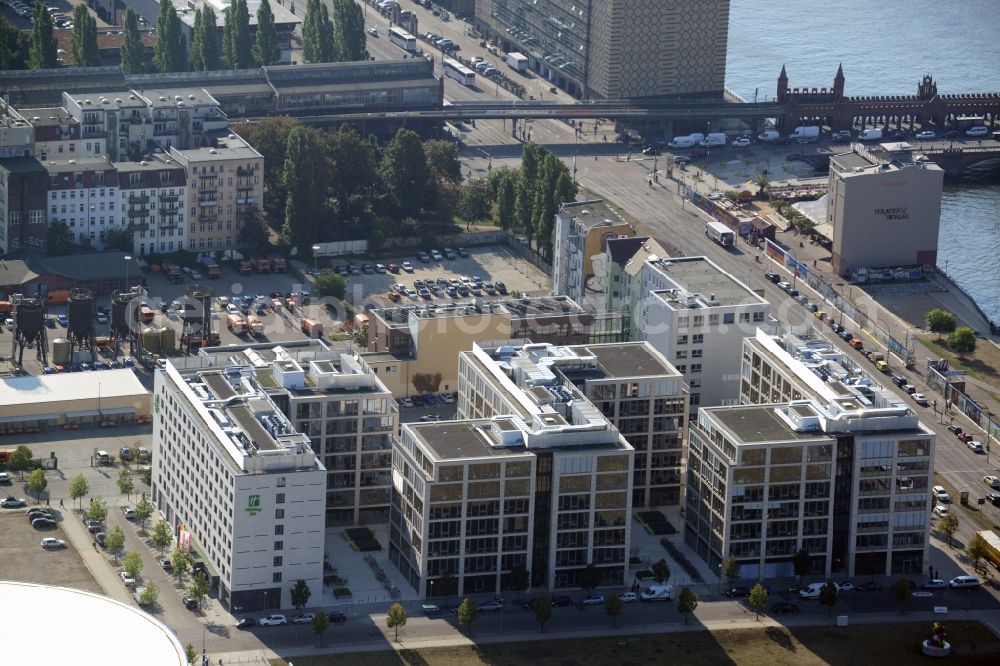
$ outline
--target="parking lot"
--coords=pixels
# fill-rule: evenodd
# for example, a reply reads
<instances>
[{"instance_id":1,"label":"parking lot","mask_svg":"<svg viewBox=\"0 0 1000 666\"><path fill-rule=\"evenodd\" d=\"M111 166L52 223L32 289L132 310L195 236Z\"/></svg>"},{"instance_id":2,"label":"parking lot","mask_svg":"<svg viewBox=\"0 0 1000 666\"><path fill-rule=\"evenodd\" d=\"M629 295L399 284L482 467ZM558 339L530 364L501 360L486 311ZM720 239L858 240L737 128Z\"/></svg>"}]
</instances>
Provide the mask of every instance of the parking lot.
<instances>
[{"instance_id":1,"label":"parking lot","mask_svg":"<svg viewBox=\"0 0 1000 666\"><path fill-rule=\"evenodd\" d=\"M350 266L357 267L357 274L348 275L348 300L357 305L372 303L379 307L387 307L394 304L389 297L389 293L397 293L392 286L398 283L415 292L414 283L418 281L457 280L478 277L485 283L503 282L509 294L515 292L531 295L549 293L549 278L530 263L513 255L502 245L468 249L467 256L455 256L454 260L444 256L439 260L420 261L414 254L376 260L360 260L350 263L339 259L329 260L328 265L345 270ZM443 288L439 294L432 291L428 300L416 294L401 296L400 303L429 302L451 302L458 299L474 297L471 292L466 296L449 296ZM378 263L385 267L384 272L363 273L362 268L369 263L374 271ZM480 297L487 299L504 298L501 294L491 295L484 292ZM388 271L391 264L401 267L397 274ZM403 269L404 262L410 262L412 272Z\"/></svg>"},{"instance_id":2,"label":"parking lot","mask_svg":"<svg viewBox=\"0 0 1000 666\"><path fill-rule=\"evenodd\" d=\"M25 517L26 509L0 509L0 533L4 534L0 542L0 579L12 580L67 587L101 593L101 589L85 566L79 554L65 534L61 526L54 529L34 529ZM4 496L11 495L25 498L29 502L28 509L36 505L20 487L20 483L16 479L13 486L5 486L2 491ZM67 541L67 547L59 550L44 550L40 545L42 538L53 538ZM70 511L54 508L58 522L74 519Z\"/></svg>"}]
</instances>

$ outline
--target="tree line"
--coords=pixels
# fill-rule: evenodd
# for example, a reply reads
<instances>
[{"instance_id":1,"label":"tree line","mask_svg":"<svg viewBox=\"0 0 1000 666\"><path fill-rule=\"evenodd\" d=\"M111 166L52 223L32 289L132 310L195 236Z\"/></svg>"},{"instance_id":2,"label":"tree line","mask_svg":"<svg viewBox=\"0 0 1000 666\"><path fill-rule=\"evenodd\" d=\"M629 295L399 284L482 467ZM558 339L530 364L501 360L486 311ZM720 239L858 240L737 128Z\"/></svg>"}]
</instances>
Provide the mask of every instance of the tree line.
<instances>
[{"instance_id":1,"label":"tree line","mask_svg":"<svg viewBox=\"0 0 1000 666\"><path fill-rule=\"evenodd\" d=\"M303 249L317 242L366 239L376 251L388 237L427 234L451 221L461 179L457 148L452 142L434 140L422 141L416 133L402 128L384 147L345 125L335 132L325 132L304 126L287 117L265 118L252 126L234 128L264 157L265 211L268 225L280 235L283 243Z\"/></svg>"},{"instance_id":2,"label":"tree line","mask_svg":"<svg viewBox=\"0 0 1000 666\"><path fill-rule=\"evenodd\" d=\"M262 0L257 12L257 33L251 38L249 12L246 0L235 0L225 11L222 36L217 29L218 19L212 7L205 5L196 10L190 48L185 40L180 20L171 2L161 2L156 28L157 40L154 50L153 65L157 72L196 71L240 69L277 64L282 56L270 0ZM333 18L319 0L310 0L303 24L303 47L306 62L313 63L365 60L369 58L362 9L351 0L333 0ZM31 33L25 33L0 16L0 70L59 68L58 49L51 15L41 1L34 5ZM99 66L101 62L97 41L96 21L84 4L74 7L71 64L80 67ZM136 12L129 7L125 15L123 40L120 48L121 66L124 74L137 74L146 71L143 45Z\"/></svg>"}]
</instances>

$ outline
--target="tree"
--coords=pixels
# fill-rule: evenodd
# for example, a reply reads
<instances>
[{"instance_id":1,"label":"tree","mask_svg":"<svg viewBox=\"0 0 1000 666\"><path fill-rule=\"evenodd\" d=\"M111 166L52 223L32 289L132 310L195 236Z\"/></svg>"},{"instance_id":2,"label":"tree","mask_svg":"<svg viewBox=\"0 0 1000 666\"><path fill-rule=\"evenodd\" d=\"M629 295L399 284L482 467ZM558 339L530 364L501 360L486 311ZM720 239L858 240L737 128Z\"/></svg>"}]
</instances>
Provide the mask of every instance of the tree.
<instances>
[{"instance_id":1,"label":"tree","mask_svg":"<svg viewBox=\"0 0 1000 666\"><path fill-rule=\"evenodd\" d=\"M66 223L58 220L50 224L46 237L46 252L50 255L55 255L55 256L68 254L73 248L73 237Z\"/></svg>"},{"instance_id":2,"label":"tree","mask_svg":"<svg viewBox=\"0 0 1000 666\"><path fill-rule=\"evenodd\" d=\"M193 577L187 591L189 596L193 598L200 610L202 599L208 594L209 588L209 582L206 576L202 573L198 571Z\"/></svg>"},{"instance_id":3,"label":"tree","mask_svg":"<svg viewBox=\"0 0 1000 666\"><path fill-rule=\"evenodd\" d=\"M308 0L302 27L303 60L307 63L320 63L333 61L333 53L334 49L333 40L334 27L331 23L327 7L318 0Z\"/></svg>"},{"instance_id":4,"label":"tree","mask_svg":"<svg viewBox=\"0 0 1000 666\"><path fill-rule=\"evenodd\" d=\"M28 482L29 488L34 495L35 495L36 503L40 502L40 495L47 487L47 481L44 470L40 468L37 468L30 474Z\"/></svg>"},{"instance_id":5,"label":"tree","mask_svg":"<svg viewBox=\"0 0 1000 666\"><path fill-rule=\"evenodd\" d=\"M138 16L132 8L127 7L124 22L124 36L120 49L121 69L124 74L139 74L145 71L145 52L138 26Z\"/></svg>"},{"instance_id":6,"label":"tree","mask_svg":"<svg viewBox=\"0 0 1000 666\"><path fill-rule=\"evenodd\" d=\"M281 56L281 49L278 42L274 21L274 16L268 0L262 0L257 11L257 28L253 51L255 61L262 66L275 65L279 63Z\"/></svg>"},{"instance_id":7,"label":"tree","mask_svg":"<svg viewBox=\"0 0 1000 666\"><path fill-rule=\"evenodd\" d=\"M71 42L71 49L74 63L79 67L91 67L101 64L97 44L97 30L96 21L88 10L86 4L79 4L74 7L73 14L73 34Z\"/></svg>"},{"instance_id":8,"label":"tree","mask_svg":"<svg viewBox=\"0 0 1000 666\"><path fill-rule=\"evenodd\" d=\"M398 632L399 628L405 626L407 622L407 615L402 605L398 603L394 603L389 609L387 613L386 620L388 628L394 630L394 637L398 642Z\"/></svg>"},{"instance_id":9,"label":"tree","mask_svg":"<svg viewBox=\"0 0 1000 666\"><path fill-rule=\"evenodd\" d=\"M107 533L105 537L105 548L115 557L116 563L124 547L125 543L125 535L121 527L115 525Z\"/></svg>"},{"instance_id":10,"label":"tree","mask_svg":"<svg viewBox=\"0 0 1000 666\"><path fill-rule=\"evenodd\" d=\"M198 660L198 656L196 651L192 644L188 643L185 647L185 655L189 665L194 666Z\"/></svg>"},{"instance_id":11,"label":"tree","mask_svg":"<svg viewBox=\"0 0 1000 666\"><path fill-rule=\"evenodd\" d=\"M177 578L178 585L181 583L183 575L189 570L191 562L189 552L179 547L174 549L171 555L171 562L173 571Z\"/></svg>"},{"instance_id":12,"label":"tree","mask_svg":"<svg viewBox=\"0 0 1000 666\"><path fill-rule=\"evenodd\" d=\"M94 496L90 501L86 514L89 519L98 522L103 522L106 520L108 511L107 503L102 499Z\"/></svg>"},{"instance_id":13,"label":"tree","mask_svg":"<svg viewBox=\"0 0 1000 666\"><path fill-rule=\"evenodd\" d=\"M605 601L605 612L612 620L613 627L616 627L617 616L621 614L624 604L622 600L618 594L613 593L606 596Z\"/></svg>"},{"instance_id":14,"label":"tree","mask_svg":"<svg viewBox=\"0 0 1000 666\"><path fill-rule=\"evenodd\" d=\"M337 60L342 62L351 61L367 60L369 56L366 46L366 36L364 18L362 10L353 0L333 0L334 49Z\"/></svg>"},{"instance_id":15,"label":"tree","mask_svg":"<svg viewBox=\"0 0 1000 666\"><path fill-rule=\"evenodd\" d=\"M509 588L516 592L518 602L522 592L527 590L530 586L530 575L527 569L523 565L519 564L512 567L509 577Z\"/></svg>"},{"instance_id":16,"label":"tree","mask_svg":"<svg viewBox=\"0 0 1000 666\"><path fill-rule=\"evenodd\" d=\"M960 522L956 514L950 511L939 521L939 528L947 537L949 547L952 547L952 540L959 527Z\"/></svg>"},{"instance_id":17,"label":"tree","mask_svg":"<svg viewBox=\"0 0 1000 666\"><path fill-rule=\"evenodd\" d=\"M832 610L838 599L839 595L839 591L836 585L831 581L827 581L820 590L819 596L819 600L821 604L828 607L828 616L832 614Z\"/></svg>"},{"instance_id":18,"label":"tree","mask_svg":"<svg viewBox=\"0 0 1000 666\"><path fill-rule=\"evenodd\" d=\"M221 46L217 26L217 17L212 7L206 4L202 8L202 15L201 36L199 41L201 65L203 70L209 71L222 69L222 61Z\"/></svg>"},{"instance_id":19,"label":"tree","mask_svg":"<svg viewBox=\"0 0 1000 666\"><path fill-rule=\"evenodd\" d=\"M452 141L440 140L429 140L422 143L427 163L435 179L459 184L462 180L461 165L459 160L457 144Z\"/></svg>"},{"instance_id":20,"label":"tree","mask_svg":"<svg viewBox=\"0 0 1000 666\"><path fill-rule=\"evenodd\" d=\"M329 617L325 612L321 611L315 614L312 624L312 627L314 634L318 635L320 639L320 647L323 648L323 641L325 632L329 629L330 623Z\"/></svg>"},{"instance_id":21,"label":"tree","mask_svg":"<svg viewBox=\"0 0 1000 666\"><path fill-rule=\"evenodd\" d=\"M319 148L312 133L300 126L293 129L289 134L283 176L283 186L287 193L285 205L283 234L288 243L296 247L306 247L311 245L315 238L315 228L318 223L320 208L319 203L321 199L317 159Z\"/></svg>"},{"instance_id":22,"label":"tree","mask_svg":"<svg viewBox=\"0 0 1000 666\"><path fill-rule=\"evenodd\" d=\"M987 557L989 552L988 545L983 537L978 533L976 533L966 548L966 552L974 567L974 570L978 572L981 560Z\"/></svg>"},{"instance_id":23,"label":"tree","mask_svg":"<svg viewBox=\"0 0 1000 666\"><path fill-rule=\"evenodd\" d=\"M152 581L146 581L142 591L139 596L139 604L147 606L152 606L156 605L158 601L159 589L157 585Z\"/></svg>"},{"instance_id":24,"label":"tree","mask_svg":"<svg viewBox=\"0 0 1000 666\"><path fill-rule=\"evenodd\" d=\"M89 484L85 476L81 473L72 480L70 488L70 495L73 501L80 500L89 493Z\"/></svg>"},{"instance_id":25,"label":"tree","mask_svg":"<svg viewBox=\"0 0 1000 666\"><path fill-rule=\"evenodd\" d=\"M141 530L145 531L146 521L151 517L155 510L152 504L144 492L134 509L136 519L140 520Z\"/></svg>"},{"instance_id":26,"label":"tree","mask_svg":"<svg viewBox=\"0 0 1000 666\"><path fill-rule=\"evenodd\" d=\"M282 182L285 159L289 135L293 129L301 125L296 120L286 117L269 117L252 124L239 124L234 127L250 145L264 157L264 180L265 196L264 207L268 221L272 226L279 227L284 218L285 204L285 193Z\"/></svg>"},{"instance_id":27,"label":"tree","mask_svg":"<svg viewBox=\"0 0 1000 666\"><path fill-rule=\"evenodd\" d=\"M135 551L130 551L125 554L122 565L125 572L134 579L138 580L143 568L143 562L140 554Z\"/></svg>"},{"instance_id":28,"label":"tree","mask_svg":"<svg viewBox=\"0 0 1000 666\"><path fill-rule=\"evenodd\" d=\"M540 631L544 631L544 625L551 618L552 610L549 598L547 594L542 592L535 600L532 606L535 621L539 624Z\"/></svg>"},{"instance_id":29,"label":"tree","mask_svg":"<svg viewBox=\"0 0 1000 666\"><path fill-rule=\"evenodd\" d=\"M202 56L202 41L204 33L203 28L203 14L200 7L195 10L192 34L192 40L190 48L189 59L190 66L193 71L205 71L204 62Z\"/></svg>"},{"instance_id":30,"label":"tree","mask_svg":"<svg viewBox=\"0 0 1000 666\"><path fill-rule=\"evenodd\" d=\"M28 64L30 69L51 69L59 66L57 44L53 34L52 16L41 2L36 2L34 6Z\"/></svg>"},{"instance_id":31,"label":"tree","mask_svg":"<svg viewBox=\"0 0 1000 666\"><path fill-rule=\"evenodd\" d=\"M684 587L680 593L678 603L678 611L684 615L684 623L688 624L689 615L697 609L698 605L698 596L690 587Z\"/></svg>"},{"instance_id":32,"label":"tree","mask_svg":"<svg viewBox=\"0 0 1000 666\"><path fill-rule=\"evenodd\" d=\"M794 572L798 579L798 584L801 586L803 576L809 573L811 566L811 555L805 548L801 548L796 554L793 559Z\"/></svg>"},{"instance_id":33,"label":"tree","mask_svg":"<svg viewBox=\"0 0 1000 666\"><path fill-rule=\"evenodd\" d=\"M722 563L722 575L726 580L729 587L733 587L740 577L740 567L734 556L730 556Z\"/></svg>"},{"instance_id":34,"label":"tree","mask_svg":"<svg viewBox=\"0 0 1000 666\"><path fill-rule=\"evenodd\" d=\"M601 572L594 563L590 563L581 571L577 582L590 594L601 582Z\"/></svg>"},{"instance_id":35,"label":"tree","mask_svg":"<svg viewBox=\"0 0 1000 666\"><path fill-rule=\"evenodd\" d=\"M165 520L161 518L154 526L152 530L152 540L154 545L158 550L161 556L166 548L172 544L173 540L173 532L169 523Z\"/></svg>"},{"instance_id":36,"label":"tree","mask_svg":"<svg viewBox=\"0 0 1000 666\"><path fill-rule=\"evenodd\" d=\"M423 146L417 134L411 130L400 129L384 150L380 168L380 172L384 186L398 213L402 216L419 215L420 211L430 205L430 195L432 191L431 176Z\"/></svg>"},{"instance_id":37,"label":"tree","mask_svg":"<svg viewBox=\"0 0 1000 666\"><path fill-rule=\"evenodd\" d=\"M20 30L0 15L0 70L21 70L27 68L30 48L30 39L29 34Z\"/></svg>"},{"instance_id":38,"label":"tree","mask_svg":"<svg viewBox=\"0 0 1000 666\"><path fill-rule=\"evenodd\" d=\"M524 177L522 173L522 178L517 179L515 189L515 193L513 215L513 223L512 229L522 231L529 241L533 238L534 232L531 221L532 217L531 211L532 199L532 194L530 189L524 184Z\"/></svg>"},{"instance_id":39,"label":"tree","mask_svg":"<svg viewBox=\"0 0 1000 666\"><path fill-rule=\"evenodd\" d=\"M655 579L658 584L664 584L669 580L671 573L669 566L665 559L662 559L652 564L651 569Z\"/></svg>"},{"instance_id":40,"label":"tree","mask_svg":"<svg viewBox=\"0 0 1000 666\"><path fill-rule=\"evenodd\" d=\"M948 345L960 355L974 352L977 344L976 338L971 328L967 327L959 327L947 337Z\"/></svg>"},{"instance_id":41,"label":"tree","mask_svg":"<svg viewBox=\"0 0 1000 666\"><path fill-rule=\"evenodd\" d=\"M459 187L458 214L467 221L475 221L487 219L491 213L492 193L488 180L484 178L477 178L465 182Z\"/></svg>"},{"instance_id":42,"label":"tree","mask_svg":"<svg viewBox=\"0 0 1000 666\"><path fill-rule=\"evenodd\" d=\"M124 252L128 252L132 251L133 245L133 240L132 235L126 228L110 229L106 233L104 243L106 249L116 249Z\"/></svg>"},{"instance_id":43,"label":"tree","mask_svg":"<svg viewBox=\"0 0 1000 666\"><path fill-rule=\"evenodd\" d=\"M905 609L904 605L907 600L912 594L912 587L911 582L906 575L902 575L893 585L892 588L895 600L900 606L900 614L903 614Z\"/></svg>"},{"instance_id":44,"label":"tree","mask_svg":"<svg viewBox=\"0 0 1000 666\"><path fill-rule=\"evenodd\" d=\"M763 584L758 583L750 590L748 601L751 608L755 611L757 620L759 621L760 612L766 608L768 601L768 593Z\"/></svg>"},{"instance_id":45,"label":"tree","mask_svg":"<svg viewBox=\"0 0 1000 666\"><path fill-rule=\"evenodd\" d=\"M770 184L770 182L766 174L760 173L755 180L755 184L758 188L757 197L763 197Z\"/></svg>"},{"instance_id":46,"label":"tree","mask_svg":"<svg viewBox=\"0 0 1000 666\"><path fill-rule=\"evenodd\" d=\"M315 279L314 290L321 297L333 297L342 300L346 293L347 283L343 276L328 269L324 269L322 273Z\"/></svg>"},{"instance_id":47,"label":"tree","mask_svg":"<svg viewBox=\"0 0 1000 666\"><path fill-rule=\"evenodd\" d=\"M956 330L956 318L954 314L944 309L937 308L927 312L925 316L925 326L927 330L937 335L939 340L943 334L947 334Z\"/></svg>"},{"instance_id":48,"label":"tree","mask_svg":"<svg viewBox=\"0 0 1000 666\"><path fill-rule=\"evenodd\" d=\"M23 472L31 466L32 462L33 454L30 448L25 445L18 445L10 456L8 464L11 470L19 473L19 478L23 481Z\"/></svg>"},{"instance_id":49,"label":"tree","mask_svg":"<svg viewBox=\"0 0 1000 666\"><path fill-rule=\"evenodd\" d=\"M300 615L302 614L302 608L306 606L311 596L311 591L305 580L299 579L293 586L290 592L290 596L292 604Z\"/></svg>"},{"instance_id":50,"label":"tree","mask_svg":"<svg viewBox=\"0 0 1000 666\"><path fill-rule=\"evenodd\" d=\"M249 31L249 15L246 0L236 0L226 9L223 39L223 59L226 66L230 69L244 69L250 67L253 62L253 46L251 42Z\"/></svg>"},{"instance_id":51,"label":"tree","mask_svg":"<svg viewBox=\"0 0 1000 666\"><path fill-rule=\"evenodd\" d=\"M504 230L513 229L515 222L515 195L516 189L515 185L517 177L515 172L506 167L494 170L490 177L496 209L496 222Z\"/></svg>"},{"instance_id":52,"label":"tree","mask_svg":"<svg viewBox=\"0 0 1000 666\"><path fill-rule=\"evenodd\" d=\"M458 620L460 625L464 625L468 627L468 634L471 638L472 632L472 626L478 617L478 609L473 601L469 598L465 598L458 607Z\"/></svg>"},{"instance_id":53,"label":"tree","mask_svg":"<svg viewBox=\"0 0 1000 666\"><path fill-rule=\"evenodd\" d=\"M160 2L160 13L157 20L157 40L154 50L154 64L159 72L173 72L186 70L186 57L187 50L179 19L172 2ZM203 24L206 19L203 14Z\"/></svg>"},{"instance_id":54,"label":"tree","mask_svg":"<svg viewBox=\"0 0 1000 666\"><path fill-rule=\"evenodd\" d=\"M121 494L126 494L129 501L131 493L134 489L134 483L131 477L130 471L126 469L122 469L116 482L119 490Z\"/></svg>"},{"instance_id":55,"label":"tree","mask_svg":"<svg viewBox=\"0 0 1000 666\"><path fill-rule=\"evenodd\" d=\"M437 393L443 378L442 373L429 374L431 373L415 373L412 377L411 381L414 388L417 392L422 394L427 393Z\"/></svg>"}]
</instances>

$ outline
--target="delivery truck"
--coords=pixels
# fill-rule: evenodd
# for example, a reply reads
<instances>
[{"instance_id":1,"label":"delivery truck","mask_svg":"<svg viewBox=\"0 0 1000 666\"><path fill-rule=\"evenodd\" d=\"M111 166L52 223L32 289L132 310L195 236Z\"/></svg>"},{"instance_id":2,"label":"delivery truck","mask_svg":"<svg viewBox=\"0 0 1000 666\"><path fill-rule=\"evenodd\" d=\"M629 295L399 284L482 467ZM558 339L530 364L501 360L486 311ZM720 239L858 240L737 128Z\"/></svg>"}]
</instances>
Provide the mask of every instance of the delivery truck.
<instances>
[{"instance_id":1,"label":"delivery truck","mask_svg":"<svg viewBox=\"0 0 1000 666\"><path fill-rule=\"evenodd\" d=\"M506 55L506 61L508 66L512 69L518 72L525 72L528 68L529 62L528 57L521 53L515 52L511 52Z\"/></svg>"},{"instance_id":2,"label":"delivery truck","mask_svg":"<svg viewBox=\"0 0 1000 666\"><path fill-rule=\"evenodd\" d=\"M706 222L705 232L706 236L720 245L724 247L728 247L734 245L735 241L735 232L723 223L715 221Z\"/></svg>"},{"instance_id":3,"label":"delivery truck","mask_svg":"<svg viewBox=\"0 0 1000 666\"><path fill-rule=\"evenodd\" d=\"M322 323L316 320L307 318L303 318L301 321L301 331L310 338L320 338L323 334Z\"/></svg>"},{"instance_id":4,"label":"delivery truck","mask_svg":"<svg viewBox=\"0 0 1000 666\"><path fill-rule=\"evenodd\" d=\"M795 128L788 138L791 141L802 144L811 143L818 141L820 133L820 128L817 126L800 126Z\"/></svg>"},{"instance_id":5,"label":"delivery truck","mask_svg":"<svg viewBox=\"0 0 1000 666\"><path fill-rule=\"evenodd\" d=\"M246 321L242 314L229 314L226 319L228 328L234 335L241 335L245 333L247 329L246 326Z\"/></svg>"},{"instance_id":6,"label":"delivery truck","mask_svg":"<svg viewBox=\"0 0 1000 666\"><path fill-rule=\"evenodd\" d=\"M179 282L183 281L182 273L178 264L170 261L164 261L162 264L162 271L171 282Z\"/></svg>"},{"instance_id":7,"label":"delivery truck","mask_svg":"<svg viewBox=\"0 0 1000 666\"><path fill-rule=\"evenodd\" d=\"M699 143L703 147L712 147L725 146L727 142L727 135L724 133L710 133Z\"/></svg>"},{"instance_id":8,"label":"delivery truck","mask_svg":"<svg viewBox=\"0 0 1000 666\"><path fill-rule=\"evenodd\" d=\"M857 137L859 141L875 141L883 139L883 133L882 129L876 128L870 128L861 131Z\"/></svg>"},{"instance_id":9,"label":"delivery truck","mask_svg":"<svg viewBox=\"0 0 1000 666\"><path fill-rule=\"evenodd\" d=\"M246 328L248 333L253 337L257 337L263 334L264 330L264 324L258 315L248 315L246 319Z\"/></svg>"},{"instance_id":10,"label":"delivery truck","mask_svg":"<svg viewBox=\"0 0 1000 666\"><path fill-rule=\"evenodd\" d=\"M780 139L780 133L776 130L772 129L768 129L760 133L757 138L758 141L768 143L772 143Z\"/></svg>"},{"instance_id":11,"label":"delivery truck","mask_svg":"<svg viewBox=\"0 0 1000 666\"><path fill-rule=\"evenodd\" d=\"M666 584L652 584L639 594L642 602L663 601L670 601L673 597L673 589L672 585Z\"/></svg>"},{"instance_id":12,"label":"delivery truck","mask_svg":"<svg viewBox=\"0 0 1000 666\"><path fill-rule=\"evenodd\" d=\"M209 279L217 279L220 277L219 266L211 256L202 256L200 262L205 271L206 275Z\"/></svg>"}]
</instances>

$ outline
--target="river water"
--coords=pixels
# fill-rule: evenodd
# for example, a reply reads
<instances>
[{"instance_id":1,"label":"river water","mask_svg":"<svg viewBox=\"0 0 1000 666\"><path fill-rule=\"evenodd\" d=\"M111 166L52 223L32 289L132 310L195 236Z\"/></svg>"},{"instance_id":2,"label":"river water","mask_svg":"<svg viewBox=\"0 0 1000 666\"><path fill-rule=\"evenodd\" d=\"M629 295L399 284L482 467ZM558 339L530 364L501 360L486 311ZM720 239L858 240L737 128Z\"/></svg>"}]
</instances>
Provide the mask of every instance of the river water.
<instances>
[{"instance_id":1,"label":"river water","mask_svg":"<svg viewBox=\"0 0 1000 666\"><path fill-rule=\"evenodd\" d=\"M1000 92L1000 14L997 0L965 0L952 6L926 0L840 0L834 3L819 3L814 0L731 0L726 86L748 100L774 98L779 70L785 64L790 87L831 87L839 63L843 63L847 95L915 94L919 80L927 73L935 78L940 93ZM971 295L991 319L1000 320L1000 189L995 172L991 181L947 183L943 196L938 257L939 266Z\"/></svg>"}]
</instances>

